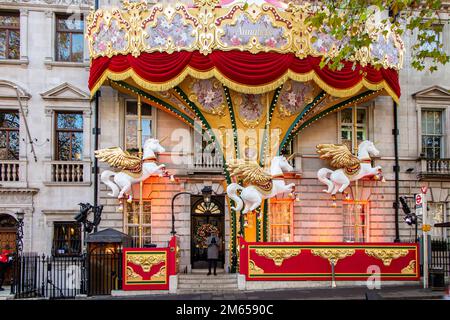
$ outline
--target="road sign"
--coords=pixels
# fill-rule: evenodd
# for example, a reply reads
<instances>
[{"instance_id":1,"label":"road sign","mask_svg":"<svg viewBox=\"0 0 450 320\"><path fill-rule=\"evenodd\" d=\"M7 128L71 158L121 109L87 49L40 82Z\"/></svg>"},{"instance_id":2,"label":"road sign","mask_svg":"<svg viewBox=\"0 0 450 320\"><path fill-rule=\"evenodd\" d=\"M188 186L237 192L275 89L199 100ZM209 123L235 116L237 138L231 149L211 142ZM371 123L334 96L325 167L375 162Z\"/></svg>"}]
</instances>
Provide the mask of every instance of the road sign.
<instances>
[{"instance_id":1,"label":"road sign","mask_svg":"<svg viewBox=\"0 0 450 320\"><path fill-rule=\"evenodd\" d=\"M426 194L428 189L428 187L426 186L422 186L421 188L421 192L424 194Z\"/></svg>"},{"instance_id":2,"label":"road sign","mask_svg":"<svg viewBox=\"0 0 450 320\"><path fill-rule=\"evenodd\" d=\"M422 230L425 232L429 232L431 229L431 225L427 224L425 224L422 226Z\"/></svg>"},{"instance_id":3,"label":"road sign","mask_svg":"<svg viewBox=\"0 0 450 320\"><path fill-rule=\"evenodd\" d=\"M422 207L423 199L421 195L422 194L417 194L415 198L416 208L420 208Z\"/></svg>"}]
</instances>

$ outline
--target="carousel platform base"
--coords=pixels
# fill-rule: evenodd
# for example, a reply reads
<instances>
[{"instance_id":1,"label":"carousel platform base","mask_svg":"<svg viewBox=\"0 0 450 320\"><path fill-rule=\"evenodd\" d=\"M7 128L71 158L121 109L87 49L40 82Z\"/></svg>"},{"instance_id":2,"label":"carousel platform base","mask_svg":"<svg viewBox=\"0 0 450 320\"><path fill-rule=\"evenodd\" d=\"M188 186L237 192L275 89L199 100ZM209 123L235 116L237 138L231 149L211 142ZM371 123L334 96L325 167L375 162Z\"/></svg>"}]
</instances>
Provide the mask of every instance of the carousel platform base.
<instances>
[{"instance_id":1,"label":"carousel platform base","mask_svg":"<svg viewBox=\"0 0 450 320\"><path fill-rule=\"evenodd\" d=\"M239 290L252 291L276 289L299 289L328 288L332 288L332 284L331 281L246 281L242 277L239 281ZM336 288L366 287L372 287L376 289L377 285L373 283L369 283L366 281L336 281ZM383 281L380 285L381 287L398 286L416 286L421 283L418 281Z\"/></svg>"},{"instance_id":2,"label":"carousel platform base","mask_svg":"<svg viewBox=\"0 0 450 320\"><path fill-rule=\"evenodd\" d=\"M128 291L120 290L114 290L111 292L111 296L117 297L136 296L156 295L158 295L169 294L169 290L126 290Z\"/></svg>"}]
</instances>

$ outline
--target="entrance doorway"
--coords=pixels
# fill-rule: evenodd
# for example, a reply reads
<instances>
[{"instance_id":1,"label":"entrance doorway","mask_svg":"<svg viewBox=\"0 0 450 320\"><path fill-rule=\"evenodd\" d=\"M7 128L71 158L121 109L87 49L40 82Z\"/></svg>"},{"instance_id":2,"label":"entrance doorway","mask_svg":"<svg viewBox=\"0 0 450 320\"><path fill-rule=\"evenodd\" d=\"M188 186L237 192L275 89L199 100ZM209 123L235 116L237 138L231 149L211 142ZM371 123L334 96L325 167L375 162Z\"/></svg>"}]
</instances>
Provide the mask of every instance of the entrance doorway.
<instances>
[{"instance_id":1,"label":"entrance doorway","mask_svg":"<svg viewBox=\"0 0 450 320\"><path fill-rule=\"evenodd\" d=\"M208 235L205 231L215 227L218 231L221 239L218 263L217 267L222 269L224 265L225 233L225 218L224 214L225 204L225 200L224 196L212 196L210 204L205 204L202 196L191 196L191 264L193 269L208 268L206 239Z\"/></svg>"},{"instance_id":2,"label":"entrance doorway","mask_svg":"<svg viewBox=\"0 0 450 320\"><path fill-rule=\"evenodd\" d=\"M9 248L10 251L16 251L16 240L17 220L13 217L7 214L0 214L0 251ZM9 286L12 275L12 268L9 268L5 275L5 280L4 284Z\"/></svg>"}]
</instances>

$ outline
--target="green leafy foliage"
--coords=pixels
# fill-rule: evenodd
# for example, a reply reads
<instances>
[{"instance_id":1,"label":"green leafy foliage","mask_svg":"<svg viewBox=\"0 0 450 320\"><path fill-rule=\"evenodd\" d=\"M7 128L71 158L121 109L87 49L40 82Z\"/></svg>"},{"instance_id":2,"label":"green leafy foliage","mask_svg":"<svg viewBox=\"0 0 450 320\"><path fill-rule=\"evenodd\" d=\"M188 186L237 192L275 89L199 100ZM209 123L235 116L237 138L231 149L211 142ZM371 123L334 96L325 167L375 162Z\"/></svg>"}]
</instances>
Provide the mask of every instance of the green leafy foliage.
<instances>
[{"instance_id":1,"label":"green leafy foliage","mask_svg":"<svg viewBox=\"0 0 450 320\"><path fill-rule=\"evenodd\" d=\"M405 54L411 55L411 66L418 70L436 71L439 65L444 65L450 61L449 55L443 49L442 40L442 30L444 25L449 23L449 12L444 9L441 0L349 0L333 1L328 0L324 1L311 1L313 8L313 14L306 20L310 25L333 36L337 40L348 39L343 41L334 56L321 62L321 67L327 66L333 69L338 69L342 67L342 61L349 60L356 50L368 46L376 40L370 34L364 26L367 20L378 17L378 21L384 24L404 38L409 37L411 41L411 46L406 48ZM389 29L385 29L382 33L386 35Z\"/></svg>"}]
</instances>

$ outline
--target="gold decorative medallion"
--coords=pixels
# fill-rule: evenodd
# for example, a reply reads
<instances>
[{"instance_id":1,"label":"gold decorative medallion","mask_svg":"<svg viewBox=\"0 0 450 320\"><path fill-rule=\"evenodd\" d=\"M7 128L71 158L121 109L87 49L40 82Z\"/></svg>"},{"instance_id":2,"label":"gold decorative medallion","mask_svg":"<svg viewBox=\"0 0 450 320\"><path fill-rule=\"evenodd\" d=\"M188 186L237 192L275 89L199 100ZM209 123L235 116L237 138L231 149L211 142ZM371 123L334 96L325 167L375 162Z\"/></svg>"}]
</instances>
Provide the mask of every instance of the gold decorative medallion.
<instances>
[{"instance_id":1,"label":"gold decorative medallion","mask_svg":"<svg viewBox=\"0 0 450 320\"><path fill-rule=\"evenodd\" d=\"M351 256L355 253L355 249L339 248L334 249L328 248L319 248L317 249L311 249L311 253L316 256L318 256L328 260L331 264L336 265L338 261L343 259L349 256Z\"/></svg>"},{"instance_id":2,"label":"gold decorative medallion","mask_svg":"<svg viewBox=\"0 0 450 320\"><path fill-rule=\"evenodd\" d=\"M163 252L155 254L127 254L126 259L127 257L127 262L130 262L136 265L141 266L144 272L149 272L152 267L153 266L165 261L166 261L166 254Z\"/></svg>"},{"instance_id":3,"label":"gold decorative medallion","mask_svg":"<svg viewBox=\"0 0 450 320\"><path fill-rule=\"evenodd\" d=\"M415 260L411 260L407 266L401 270L401 273L404 274L415 274L416 272L416 262Z\"/></svg>"},{"instance_id":4,"label":"gold decorative medallion","mask_svg":"<svg viewBox=\"0 0 450 320\"><path fill-rule=\"evenodd\" d=\"M406 249L394 249L388 248L380 249L376 248L378 249L365 249L365 253L368 255L376 258L382 260L384 265L389 267L392 261L393 260L402 257L406 256L410 250Z\"/></svg>"},{"instance_id":5,"label":"gold decorative medallion","mask_svg":"<svg viewBox=\"0 0 450 320\"><path fill-rule=\"evenodd\" d=\"M273 260L276 266L281 266L284 260L298 255L301 253L301 249L276 248L257 248L259 249L255 249L256 254Z\"/></svg>"}]
</instances>

